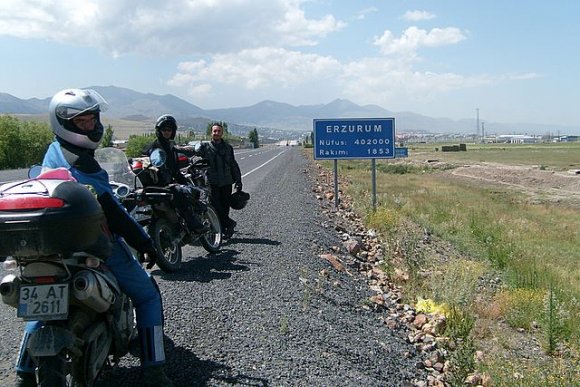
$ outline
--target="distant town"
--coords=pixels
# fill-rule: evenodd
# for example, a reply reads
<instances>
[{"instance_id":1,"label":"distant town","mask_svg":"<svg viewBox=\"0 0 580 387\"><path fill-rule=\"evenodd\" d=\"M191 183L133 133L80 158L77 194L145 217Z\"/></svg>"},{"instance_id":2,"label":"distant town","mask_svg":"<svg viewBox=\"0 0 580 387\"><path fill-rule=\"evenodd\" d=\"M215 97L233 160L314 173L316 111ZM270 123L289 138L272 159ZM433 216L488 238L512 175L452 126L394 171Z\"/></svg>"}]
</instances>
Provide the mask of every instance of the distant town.
<instances>
[{"instance_id":1,"label":"distant town","mask_svg":"<svg viewBox=\"0 0 580 387\"><path fill-rule=\"evenodd\" d=\"M568 142L572 142L579 141L580 136L574 135L561 135L557 136L549 135L506 134L497 135L489 134L482 137L474 134L441 134L419 133L403 133L396 136L398 142L412 143L421 142L439 142L458 141L476 143L501 143L524 144Z\"/></svg>"}]
</instances>

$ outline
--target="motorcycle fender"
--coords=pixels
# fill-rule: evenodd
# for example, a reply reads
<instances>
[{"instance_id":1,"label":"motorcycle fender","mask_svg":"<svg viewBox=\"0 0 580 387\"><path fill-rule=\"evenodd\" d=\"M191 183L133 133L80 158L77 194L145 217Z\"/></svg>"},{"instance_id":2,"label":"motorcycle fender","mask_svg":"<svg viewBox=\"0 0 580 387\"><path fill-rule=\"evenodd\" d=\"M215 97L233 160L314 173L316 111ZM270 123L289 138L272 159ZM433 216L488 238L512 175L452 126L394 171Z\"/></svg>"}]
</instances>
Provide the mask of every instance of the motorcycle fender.
<instances>
[{"instance_id":1,"label":"motorcycle fender","mask_svg":"<svg viewBox=\"0 0 580 387\"><path fill-rule=\"evenodd\" d=\"M44 326L32 333L27 344L27 348L31 356L36 357L56 356L65 348L69 350L74 354L80 356L82 353L81 349L83 341L77 338L76 336L66 329L61 327L49 325L48 326Z\"/></svg>"}]
</instances>

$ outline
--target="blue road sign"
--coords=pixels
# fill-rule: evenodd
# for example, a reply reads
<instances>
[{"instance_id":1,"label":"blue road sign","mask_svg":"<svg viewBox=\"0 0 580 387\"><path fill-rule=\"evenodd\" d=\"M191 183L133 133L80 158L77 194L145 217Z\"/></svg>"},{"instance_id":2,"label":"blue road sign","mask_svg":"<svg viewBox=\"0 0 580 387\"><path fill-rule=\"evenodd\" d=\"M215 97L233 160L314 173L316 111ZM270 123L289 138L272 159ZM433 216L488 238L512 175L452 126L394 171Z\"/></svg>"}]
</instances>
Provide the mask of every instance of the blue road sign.
<instances>
[{"instance_id":1,"label":"blue road sign","mask_svg":"<svg viewBox=\"0 0 580 387\"><path fill-rule=\"evenodd\" d=\"M408 148L406 147L396 147L395 150L395 157L398 158L403 158L408 157Z\"/></svg>"},{"instance_id":2,"label":"blue road sign","mask_svg":"<svg viewBox=\"0 0 580 387\"><path fill-rule=\"evenodd\" d=\"M368 118L366 119L315 119L313 123L314 129L314 159L350 159L395 158L394 140L395 128L395 118Z\"/></svg>"}]
</instances>

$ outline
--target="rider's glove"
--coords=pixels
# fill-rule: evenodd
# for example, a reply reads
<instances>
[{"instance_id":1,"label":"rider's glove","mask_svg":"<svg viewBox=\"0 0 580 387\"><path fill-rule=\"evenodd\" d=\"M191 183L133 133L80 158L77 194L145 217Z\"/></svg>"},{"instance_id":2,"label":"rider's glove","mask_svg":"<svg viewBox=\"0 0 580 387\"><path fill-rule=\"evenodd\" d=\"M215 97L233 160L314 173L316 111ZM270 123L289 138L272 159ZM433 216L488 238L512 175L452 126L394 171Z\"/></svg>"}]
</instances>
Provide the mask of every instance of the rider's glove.
<instances>
[{"instance_id":1,"label":"rider's glove","mask_svg":"<svg viewBox=\"0 0 580 387\"><path fill-rule=\"evenodd\" d=\"M153 243L148 243L145 249L143 249L140 253L140 260L143 264L143 262L147 262L146 268L151 269L155 264L159 256L159 252L157 250L153 245Z\"/></svg>"},{"instance_id":2,"label":"rider's glove","mask_svg":"<svg viewBox=\"0 0 580 387\"><path fill-rule=\"evenodd\" d=\"M238 182L235 182L234 186L235 186L236 191L242 191L242 182L240 181L236 181Z\"/></svg>"}]
</instances>

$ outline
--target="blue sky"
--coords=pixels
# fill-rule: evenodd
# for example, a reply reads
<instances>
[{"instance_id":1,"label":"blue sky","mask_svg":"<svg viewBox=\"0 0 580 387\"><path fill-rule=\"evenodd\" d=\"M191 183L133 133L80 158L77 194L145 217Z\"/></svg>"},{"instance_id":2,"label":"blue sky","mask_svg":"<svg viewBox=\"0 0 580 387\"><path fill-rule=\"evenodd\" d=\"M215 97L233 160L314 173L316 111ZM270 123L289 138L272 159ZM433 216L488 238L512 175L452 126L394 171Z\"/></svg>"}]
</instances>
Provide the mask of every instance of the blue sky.
<instances>
[{"instance_id":1,"label":"blue sky","mask_svg":"<svg viewBox=\"0 0 580 387\"><path fill-rule=\"evenodd\" d=\"M1 0L0 5L0 91L25 99L34 97L45 98L64 88L113 85L147 93L176 95L204 109L248 106L266 100L299 105L324 104L338 98L348 99L358 104L375 104L394 112L408 111L433 117L474 118L478 108L481 121L507 123L526 122L580 127L580 0L538 1L392 0L141 0Z\"/></svg>"}]
</instances>

